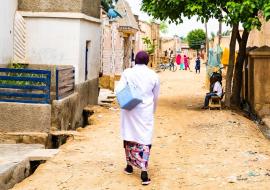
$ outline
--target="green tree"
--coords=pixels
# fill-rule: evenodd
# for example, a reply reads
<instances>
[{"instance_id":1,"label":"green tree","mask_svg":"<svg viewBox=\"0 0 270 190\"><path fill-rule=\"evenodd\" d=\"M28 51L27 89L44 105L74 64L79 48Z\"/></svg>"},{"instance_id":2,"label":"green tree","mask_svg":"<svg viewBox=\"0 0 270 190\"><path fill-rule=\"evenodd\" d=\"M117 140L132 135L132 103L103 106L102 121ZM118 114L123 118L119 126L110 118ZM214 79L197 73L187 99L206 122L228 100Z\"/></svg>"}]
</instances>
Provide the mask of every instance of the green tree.
<instances>
[{"instance_id":1,"label":"green tree","mask_svg":"<svg viewBox=\"0 0 270 190\"><path fill-rule=\"evenodd\" d=\"M142 38L143 42L146 46L147 49L146 50L148 54L153 54L155 51L155 44L148 38L150 37L146 37Z\"/></svg>"},{"instance_id":2,"label":"green tree","mask_svg":"<svg viewBox=\"0 0 270 190\"><path fill-rule=\"evenodd\" d=\"M201 49L201 45L205 45L206 34L205 33L202 29L195 29L188 33L187 38L188 44L191 49L197 50L197 51Z\"/></svg>"},{"instance_id":3,"label":"green tree","mask_svg":"<svg viewBox=\"0 0 270 190\"><path fill-rule=\"evenodd\" d=\"M230 36L231 32L231 30L227 30L223 32L222 31L222 36Z\"/></svg>"},{"instance_id":4,"label":"green tree","mask_svg":"<svg viewBox=\"0 0 270 190\"><path fill-rule=\"evenodd\" d=\"M168 25L165 21L161 21L160 24L160 32L164 34L166 34L168 31Z\"/></svg>"},{"instance_id":5,"label":"green tree","mask_svg":"<svg viewBox=\"0 0 270 190\"><path fill-rule=\"evenodd\" d=\"M266 20L270 20L270 0L241 0L237 1L227 0L195 0L191 1L173 0L165 0L161 1L151 0L143 0L142 10L156 18L163 20L168 20L171 22L179 23L183 21L183 17L191 18L193 16L197 15L198 19L203 22L207 21L211 18L215 18L226 23L232 27L232 35L230 45L229 65L226 78L226 105L230 106L231 102L239 106L242 80L242 69L246 54L246 46L250 30L255 28L260 29L261 25L261 22L258 15L260 13ZM239 44L239 52L235 68L234 67L236 39ZM244 31L241 37L239 29L239 23L243 23ZM235 69L232 88L231 88L233 72ZM232 91L232 97L230 96Z\"/></svg>"}]
</instances>

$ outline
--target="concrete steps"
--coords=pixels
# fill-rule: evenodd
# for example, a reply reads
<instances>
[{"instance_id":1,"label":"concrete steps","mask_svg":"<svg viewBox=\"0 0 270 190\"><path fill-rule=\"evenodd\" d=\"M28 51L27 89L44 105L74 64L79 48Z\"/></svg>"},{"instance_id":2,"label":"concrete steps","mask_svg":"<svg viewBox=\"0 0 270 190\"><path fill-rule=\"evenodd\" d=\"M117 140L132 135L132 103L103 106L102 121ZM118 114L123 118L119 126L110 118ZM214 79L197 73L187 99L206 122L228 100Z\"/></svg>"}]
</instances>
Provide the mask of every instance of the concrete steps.
<instances>
[{"instance_id":1,"label":"concrete steps","mask_svg":"<svg viewBox=\"0 0 270 190\"><path fill-rule=\"evenodd\" d=\"M27 155L28 159L31 161L46 161L53 157L57 154L59 153L59 149L36 149L38 150L34 150L28 154Z\"/></svg>"},{"instance_id":2,"label":"concrete steps","mask_svg":"<svg viewBox=\"0 0 270 190\"><path fill-rule=\"evenodd\" d=\"M110 90L106 89L100 89L100 91L98 101L98 105L105 107L111 107L111 104L114 102L116 97L115 93Z\"/></svg>"}]
</instances>

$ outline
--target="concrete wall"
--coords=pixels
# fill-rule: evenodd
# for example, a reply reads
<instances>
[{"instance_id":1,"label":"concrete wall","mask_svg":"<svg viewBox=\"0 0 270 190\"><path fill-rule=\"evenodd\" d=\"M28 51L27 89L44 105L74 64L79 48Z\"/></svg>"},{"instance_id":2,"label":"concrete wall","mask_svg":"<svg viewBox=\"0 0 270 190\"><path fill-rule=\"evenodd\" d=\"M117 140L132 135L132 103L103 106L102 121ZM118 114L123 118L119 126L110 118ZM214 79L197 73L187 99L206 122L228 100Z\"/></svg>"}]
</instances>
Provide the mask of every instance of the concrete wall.
<instances>
[{"instance_id":1,"label":"concrete wall","mask_svg":"<svg viewBox=\"0 0 270 190\"><path fill-rule=\"evenodd\" d=\"M90 47L88 61L89 59L88 68L89 71L88 76L89 80L97 78L100 67L100 47L101 33L100 24L98 23L87 21L80 19L54 18L41 18L25 17L27 28L27 37L28 41L27 46L27 58L30 64L57 65L71 65L75 67L76 84L80 83L85 81L85 63L86 41L90 41Z\"/></svg>"},{"instance_id":2,"label":"concrete wall","mask_svg":"<svg viewBox=\"0 0 270 190\"><path fill-rule=\"evenodd\" d=\"M115 22L111 22L110 24L103 24L102 41L102 61L102 71L104 75L109 76L113 76L116 74L121 74L123 70L123 66L124 46L124 39L121 34L118 30L119 25Z\"/></svg>"},{"instance_id":3,"label":"concrete wall","mask_svg":"<svg viewBox=\"0 0 270 190\"><path fill-rule=\"evenodd\" d=\"M97 104L97 100L99 91L98 86L98 78L89 80L78 85L76 85L75 93L59 101L55 100L52 103L52 105L34 104L8 103L0 103L0 113L1 117L0 128L0 133L9 133L14 132L18 133L37 132L43 132L47 133L51 130L73 130L79 127L83 127L83 110L88 104L93 105Z\"/></svg>"},{"instance_id":4,"label":"concrete wall","mask_svg":"<svg viewBox=\"0 0 270 190\"><path fill-rule=\"evenodd\" d=\"M270 54L268 58L254 60L256 61L254 65L254 104L256 112L260 114L259 115L263 117L266 115L270 115L270 81L269 77L270 67L269 61L270 63Z\"/></svg>"},{"instance_id":5,"label":"concrete wall","mask_svg":"<svg viewBox=\"0 0 270 190\"><path fill-rule=\"evenodd\" d=\"M146 46L143 42L143 39L141 38L148 37L149 37L150 40L152 36L151 29L151 25L148 23L144 21L139 21L139 25L140 31L138 31L136 35L135 52L137 52L141 50L146 50L147 47Z\"/></svg>"},{"instance_id":6,"label":"concrete wall","mask_svg":"<svg viewBox=\"0 0 270 190\"><path fill-rule=\"evenodd\" d=\"M101 60L103 77L100 78L100 86L103 88L114 89L114 87L115 75L116 75L120 76L123 71L124 53L124 39L122 33L118 31L119 24L116 22L111 22L109 23L107 18L103 18L102 35L102 39L101 56L102 54Z\"/></svg>"},{"instance_id":7,"label":"concrete wall","mask_svg":"<svg viewBox=\"0 0 270 190\"><path fill-rule=\"evenodd\" d=\"M52 126L54 130L70 130L75 129L82 126L83 124L83 109L89 104L97 104L98 90L98 79L94 79L80 84L76 86L76 93L61 100L57 101L57 100L53 101L52 108Z\"/></svg>"},{"instance_id":8,"label":"concrete wall","mask_svg":"<svg viewBox=\"0 0 270 190\"><path fill-rule=\"evenodd\" d=\"M17 9L17 0L1 0L0 11L0 64L5 64L11 61L13 57L13 26L15 13Z\"/></svg>"},{"instance_id":9,"label":"concrete wall","mask_svg":"<svg viewBox=\"0 0 270 190\"><path fill-rule=\"evenodd\" d=\"M78 66L79 54L79 36L80 24L78 20L72 19L50 18L32 18L28 17L25 18L26 22L28 43L27 44L27 58L30 64L63 65L73 65L76 67Z\"/></svg>"},{"instance_id":10,"label":"concrete wall","mask_svg":"<svg viewBox=\"0 0 270 190\"><path fill-rule=\"evenodd\" d=\"M97 78L98 78L99 72L101 70L100 61L101 41L101 25L98 23L94 23L88 22L84 20L80 20L80 31L79 35L80 37L79 43L80 41L79 50L79 61L78 65L79 71L78 73L79 81L84 81L85 79L85 66L86 46L86 42L89 41L88 58L88 75L87 79L90 80Z\"/></svg>"},{"instance_id":11,"label":"concrete wall","mask_svg":"<svg viewBox=\"0 0 270 190\"><path fill-rule=\"evenodd\" d=\"M160 34L159 25L160 24L152 23L150 24L144 21L138 21L140 31L137 32L135 36L135 53L141 50L147 50L147 46L143 43L143 38L148 37L155 45L155 51L151 57L149 64L149 66L156 67L157 65L160 61L159 59L162 54L161 50L160 37L159 32Z\"/></svg>"},{"instance_id":12,"label":"concrete wall","mask_svg":"<svg viewBox=\"0 0 270 190\"><path fill-rule=\"evenodd\" d=\"M170 47L171 51L172 49L175 54L177 52L175 51L182 50L183 52L182 47L181 39L176 37L172 37L174 38L162 38L161 43L161 51L163 51L159 53L163 56L164 56L164 52L167 50L168 51Z\"/></svg>"},{"instance_id":13,"label":"concrete wall","mask_svg":"<svg viewBox=\"0 0 270 190\"><path fill-rule=\"evenodd\" d=\"M250 52L249 54L248 67L248 87L247 85L248 89L244 89L247 93L248 99L253 109L253 111L263 118L270 115L270 77L269 79L270 66L269 61L270 63L270 48L266 47L262 47Z\"/></svg>"},{"instance_id":14,"label":"concrete wall","mask_svg":"<svg viewBox=\"0 0 270 190\"><path fill-rule=\"evenodd\" d=\"M100 0L48 0L44 1L36 0L19 0L19 10L23 11L40 12L80 12L85 14L89 16L92 16L96 18L100 18Z\"/></svg>"},{"instance_id":15,"label":"concrete wall","mask_svg":"<svg viewBox=\"0 0 270 190\"><path fill-rule=\"evenodd\" d=\"M0 113L1 117L0 128L0 132L47 132L50 130L51 126L51 107L50 105L36 104L28 104L8 103L0 103Z\"/></svg>"}]
</instances>

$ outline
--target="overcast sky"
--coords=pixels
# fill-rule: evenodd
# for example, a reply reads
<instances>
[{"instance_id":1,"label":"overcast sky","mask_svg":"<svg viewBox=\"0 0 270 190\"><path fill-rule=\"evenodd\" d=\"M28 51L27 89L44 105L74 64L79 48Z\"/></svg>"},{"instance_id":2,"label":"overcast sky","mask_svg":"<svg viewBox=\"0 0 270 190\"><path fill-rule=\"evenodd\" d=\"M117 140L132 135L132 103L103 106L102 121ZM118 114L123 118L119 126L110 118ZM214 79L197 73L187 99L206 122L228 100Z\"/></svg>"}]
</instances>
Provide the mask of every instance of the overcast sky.
<instances>
[{"instance_id":1,"label":"overcast sky","mask_svg":"<svg viewBox=\"0 0 270 190\"><path fill-rule=\"evenodd\" d=\"M181 24L176 26L175 24L171 24L169 27L168 34L165 35L169 36L177 35L180 36L186 36L188 32L194 29L200 28L204 29L204 24L201 23L196 20L196 16L191 19L186 18L182 19L185 21ZM150 17L145 13L141 11L140 10L141 4L141 0L127 0L128 4L129 3L134 14L139 15L140 20L149 21L150 19ZM208 29L209 37L211 32L217 33L219 25L217 20L210 20L208 23ZM223 27L223 31L227 30L230 28L224 24Z\"/></svg>"}]
</instances>

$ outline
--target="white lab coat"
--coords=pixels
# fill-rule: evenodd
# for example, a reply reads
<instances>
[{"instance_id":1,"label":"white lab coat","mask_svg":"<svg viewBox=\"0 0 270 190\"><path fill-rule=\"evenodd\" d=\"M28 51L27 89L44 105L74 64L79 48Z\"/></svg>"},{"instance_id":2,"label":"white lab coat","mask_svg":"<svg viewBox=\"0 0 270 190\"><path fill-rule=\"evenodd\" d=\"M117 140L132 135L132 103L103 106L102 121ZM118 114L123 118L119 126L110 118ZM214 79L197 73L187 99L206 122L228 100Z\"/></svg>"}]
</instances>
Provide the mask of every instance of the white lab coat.
<instances>
[{"instance_id":1,"label":"white lab coat","mask_svg":"<svg viewBox=\"0 0 270 190\"><path fill-rule=\"evenodd\" d=\"M156 109L157 101L159 92L160 84L158 75L154 71L150 69L145 65L136 65L132 68L126 69L122 74L121 78L116 88L116 92L120 91L126 86L127 82L131 85L135 85L139 92L142 96L142 103L138 104L135 108L129 111L122 109L121 112L121 133L123 140L135 142L146 145L150 145L152 142L152 138L154 123L154 113Z\"/></svg>"}]
</instances>

